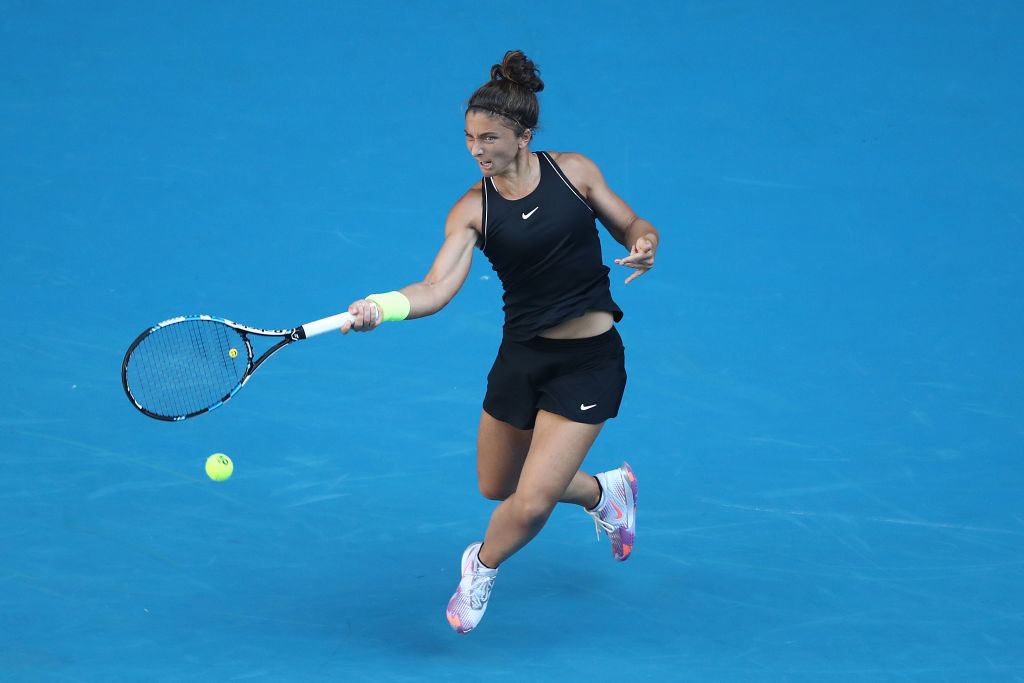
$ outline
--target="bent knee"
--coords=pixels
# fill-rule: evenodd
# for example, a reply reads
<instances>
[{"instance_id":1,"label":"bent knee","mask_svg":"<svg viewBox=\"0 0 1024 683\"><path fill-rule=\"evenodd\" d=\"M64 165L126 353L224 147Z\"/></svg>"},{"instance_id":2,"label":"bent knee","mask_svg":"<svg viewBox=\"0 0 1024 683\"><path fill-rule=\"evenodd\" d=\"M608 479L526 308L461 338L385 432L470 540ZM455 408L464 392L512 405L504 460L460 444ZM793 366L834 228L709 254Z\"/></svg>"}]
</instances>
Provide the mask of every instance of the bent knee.
<instances>
[{"instance_id":1,"label":"bent knee","mask_svg":"<svg viewBox=\"0 0 1024 683\"><path fill-rule=\"evenodd\" d=\"M518 491L514 500L514 511L520 522L528 526L542 526L550 516L558 501L549 499L544 496Z\"/></svg>"},{"instance_id":2,"label":"bent knee","mask_svg":"<svg viewBox=\"0 0 1024 683\"><path fill-rule=\"evenodd\" d=\"M493 482L481 480L478 483L479 491L484 498L495 501L504 501L515 492L515 487L510 487L502 482Z\"/></svg>"}]
</instances>

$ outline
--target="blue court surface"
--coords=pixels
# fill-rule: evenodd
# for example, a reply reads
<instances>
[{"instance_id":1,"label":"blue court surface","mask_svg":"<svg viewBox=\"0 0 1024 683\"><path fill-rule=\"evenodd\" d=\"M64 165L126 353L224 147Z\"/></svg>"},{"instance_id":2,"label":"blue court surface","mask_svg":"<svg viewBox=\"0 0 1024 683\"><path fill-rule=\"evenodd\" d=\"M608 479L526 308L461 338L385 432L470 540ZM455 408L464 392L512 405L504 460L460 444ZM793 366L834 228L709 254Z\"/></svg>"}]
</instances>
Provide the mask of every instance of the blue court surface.
<instances>
[{"instance_id":1,"label":"blue court surface","mask_svg":"<svg viewBox=\"0 0 1024 683\"><path fill-rule=\"evenodd\" d=\"M1 0L0 5L0 294L4 322L0 560L0 679L7 681L1024 681L1024 273L1023 5L1019 2L577 1L517 5L477 2L70 2ZM182 313L212 313L259 327L286 328L338 312L353 299L420 280L440 245L447 210L478 177L463 140L462 105L508 48L535 58L546 82L535 148L582 152L598 162L613 189L663 232L655 270L625 287L618 244L606 242L631 377L621 414L606 427L584 467L593 473L630 461L640 481L638 544L630 562L616 563L582 510L559 507L539 537L502 567L485 620L471 635L457 636L444 619L464 546L481 537L493 505L476 491L475 434L487 372L500 339L501 285L480 253L460 295L437 317L387 325L371 335L326 335L289 347L268 362L237 397L209 415L173 425L144 417L124 398L119 376L123 351L144 327ZM203 462L214 451L233 456L236 474L221 484L206 478Z\"/></svg>"}]
</instances>

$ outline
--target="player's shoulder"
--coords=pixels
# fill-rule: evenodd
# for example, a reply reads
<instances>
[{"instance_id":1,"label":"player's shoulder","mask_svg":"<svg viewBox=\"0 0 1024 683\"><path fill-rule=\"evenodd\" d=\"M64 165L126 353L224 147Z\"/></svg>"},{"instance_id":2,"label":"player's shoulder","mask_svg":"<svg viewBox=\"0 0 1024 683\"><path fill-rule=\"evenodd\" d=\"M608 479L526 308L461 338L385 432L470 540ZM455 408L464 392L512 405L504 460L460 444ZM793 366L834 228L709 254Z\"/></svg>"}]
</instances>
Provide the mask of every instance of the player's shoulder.
<instances>
[{"instance_id":1,"label":"player's shoulder","mask_svg":"<svg viewBox=\"0 0 1024 683\"><path fill-rule=\"evenodd\" d=\"M483 191L482 179L470 187L455 203L450 210L448 218L449 227L470 227L477 231L481 229L480 222Z\"/></svg>"},{"instance_id":2,"label":"player's shoulder","mask_svg":"<svg viewBox=\"0 0 1024 683\"><path fill-rule=\"evenodd\" d=\"M483 191L482 178L472 185L456 202L452 210L454 210L471 206L479 207L482 201Z\"/></svg>"},{"instance_id":3,"label":"player's shoulder","mask_svg":"<svg viewBox=\"0 0 1024 683\"><path fill-rule=\"evenodd\" d=\"M581 170L592 169L598 168L593 161L581 153L575 152L560 152L550 151L546 153L564 170L569 168Z\"/></svg>"},{"instance_id":4,"label":"player's shoulder","mask_svg":"<svg viewBox=\"0 0 1024 683\"><path fill-rule=\"evenodd\" d=\"M573 152L547 152L553 160L574 185L585 192L592 186L603 181L601 172L596 163L581 153Z\"/></svg>"}]
</instances>

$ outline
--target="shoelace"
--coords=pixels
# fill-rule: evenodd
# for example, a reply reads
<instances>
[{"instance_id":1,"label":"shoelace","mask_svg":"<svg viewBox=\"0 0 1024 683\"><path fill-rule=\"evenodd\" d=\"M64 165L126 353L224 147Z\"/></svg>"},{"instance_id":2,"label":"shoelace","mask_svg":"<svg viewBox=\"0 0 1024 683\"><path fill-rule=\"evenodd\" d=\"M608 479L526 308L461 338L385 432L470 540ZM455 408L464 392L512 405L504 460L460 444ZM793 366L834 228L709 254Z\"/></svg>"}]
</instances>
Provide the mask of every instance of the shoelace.
<instances>
[{"instance_id":1,"label":"shoelace","mask_svg":"<svg viewBox=\"0 0 1024 683\"><path fill-rule=\"evenodd\" d=\"M467 573L473 577L470 587L470 602L472 609L479 609L489 598L496 574L489 575L471 571Z\"/></svg>"},{"instance_id":2,"label":"shoelace","mask_svg":"<svg viewBox=\"0 0 1024 683\"><path fill-rule=\"evenodd\" d=\"M599 512L595 510L596 511L587 511L592 517L595 523L595 527L597 538L599 541L602 529L610 535L616 528L615 525L600 518Z\"/></svg>"}]
</instances>

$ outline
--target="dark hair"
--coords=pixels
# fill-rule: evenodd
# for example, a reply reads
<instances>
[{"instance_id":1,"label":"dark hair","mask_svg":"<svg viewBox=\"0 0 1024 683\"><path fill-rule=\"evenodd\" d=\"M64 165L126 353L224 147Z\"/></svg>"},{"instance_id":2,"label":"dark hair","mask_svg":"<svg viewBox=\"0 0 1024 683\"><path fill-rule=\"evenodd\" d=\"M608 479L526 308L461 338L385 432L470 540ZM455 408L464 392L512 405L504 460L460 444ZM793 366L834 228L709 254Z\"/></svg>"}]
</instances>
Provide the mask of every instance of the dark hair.
<instances>
[{"instance_id":1,"label":"dark hair","mask_svg":"<svg viewBox=\"0 0 1024 683\"><path fill-rule=\"evenodd\" d=\"M501 63L492 66L490 72L490 81L478 88L468 101L467 111L478 111L502 117L511 122L517 135L521 135L525 130L537 128L539 115L539 104L536 93L544 89L544 84L539 76L540 70L522 51L514 50L506 53Z\"/></svg>"}]
</instances>

